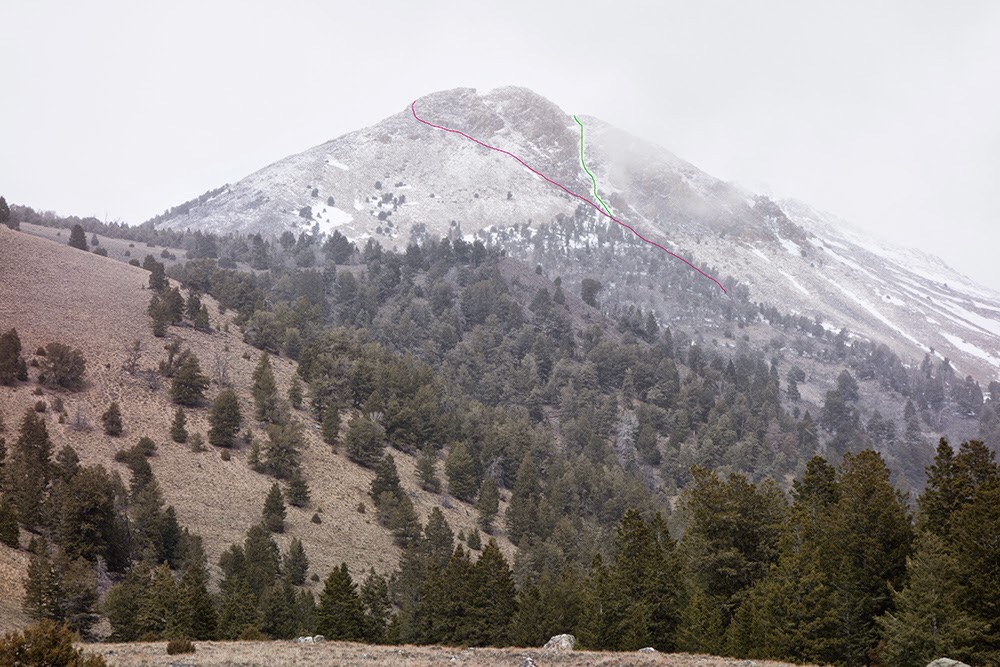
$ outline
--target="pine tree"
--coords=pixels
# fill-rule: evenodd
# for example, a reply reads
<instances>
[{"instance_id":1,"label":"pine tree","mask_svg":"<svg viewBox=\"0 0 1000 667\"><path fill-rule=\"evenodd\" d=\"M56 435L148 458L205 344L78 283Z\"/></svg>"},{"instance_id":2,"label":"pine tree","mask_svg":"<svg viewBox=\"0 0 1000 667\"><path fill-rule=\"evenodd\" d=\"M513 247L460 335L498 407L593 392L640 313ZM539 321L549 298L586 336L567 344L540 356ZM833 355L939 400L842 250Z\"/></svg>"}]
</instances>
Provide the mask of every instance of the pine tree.
<instances>
[{"instance_id":1,"label":"pine tree","mask_svg":"<svg viewBox=\"0 0 1000 667\"><path fill-rule=\"evenodd\" d=\"M422 489L431 493L440 493L441 489L440 481L436 473L437 451L435 447L432 443L428 442L423 448L417 462L417 471L420 484Z\"/></svg>"},{"instance_id":2,"label":"pine tree","mask_svg":"<svg viewBox=\"0 0 1000 667\"><path fill-rule=\"evenodd\" d=\"M44 540L41 540L29 562L24 588L23 607L28 616L35 620L46 620L61 621L63 617L63 593L59 585L59 579L47 552L48 547Z\"/></svg>"},{"instance_id":3,"label":"pine tree","mask_svg":"<svg viewBox=\"0 0 1000 667\"><path fill-rule=\"evenodd\" d=\"M493 523L499 511L499 491L496 484L492 478L487 477L483 481L480 490L476 505L479 513L478 524L483 531L488 534L492 534L494 529Z\"/></svg>"},{"instance_id":4,"label":"pine tree","mask_svg":"<svg viewBox=\"0 0 1000 667\"><path fill-rule=\"evenodd\" d=\"M506 524L508 535L514 544L520 545L523 540L534 535L537 529L538 515L538 503L540 496L540 491L537 474L537 467L530 452L525 454L519 466L509 505L506 512Z\"/></svg>"},{"instance_id":5,"label":"pine tree","mask_svg":"<svg viewBox=\"0 0 1000 667\"><path fill-rule=\"evenodd\" d=\"M242 423L242 419L237 396L231 389L224 389L217 396L213 402L209 417L210 429L208 435L210 444L222 447L232 447L234 443L234 438Z\"/></svg>"},{"instance_id":6,"label":"pine tree","mask_svg":"<svg viewBox=\"0 0 1000 667\"><path fill-rule=\"evenodd\" d=\"M69 238L68 245L79 250L88 251L88 246L85 232L81 225L75 224L72 228Z\"/></svg>"},{"instance_id":7,"label":"pine tree","mask_svg":"<svg viewBox=\"0 0 1000 667\"><path fill-rule=\"evenodd\" d=\"M363 608L355 585L345 563L338 568L334 568L325 581L323 590L320 596L317 611L317 629L327 640L356 641L363 641L365 621Z\"/></svg>"},{"instance_id":8,"label":"pine tree","mask_svg":"<svg viewBox=\"0 0 1000 667\"><path fill-rule=\"evenodd\" d=\"M904 667L914 664L925 664L941 656L951 656L962 661L974 661L973 640L983 629L967 611L962 599L963 585L957 563L942 539L932 533L925 532L918 541L916 552L907 562L908 584L900 591L892 591L894 610L877 619L885 641L881 655L889 667Z\"/></svg>"},{"instance_id":9,"label":"pine tree","mask_svg":"<svg viewBox=\"0 0 1000 667\"><path fill-rule=\"evenodd\" d=\"M175 413L172 423L170 433L171 439L177 443L186 443L188 436L186 429L186 416L182 407L178 407Z\"/></svg>"},{"instance_id":10,"label":"pine tree","mask_svg":"<svg viewBox=\"0 0 1000 667\"><path fill-rule=\"evenodd\" d=\"M11 212L8 204L6 200L3 196L0 196L0 224L3 224L14 230L20 230L19 222L16 218L12 218Z\"/></svg>"},{"instance_id":11,"label":"pine tree","mask_svg":"<svg viewBox=\"0 0 1000 667\"><path fill-rule=\"evenodd\" d=\"M0 335L0 385L11 385L18 381L24 381L28 380L27 366L22 354L20 339L17 330L13 328Z\"/></svg>"},{"instance_id":12,"label":"pine tree","mask_svg":"<svg viewBox=\"0 0 1000 667\"><path fill-rule=\"evenodd\" d=\"M455 442L450 446L445 465L445 469L449 484L449 490L453 496L470 504L475 498L478 487L475 464L465 444L461 442Z\"/></svg>"},{"instance_id":13,"label":"pine tree","mask_svg":"<svg viewBox=\"0 0 1000 667\"><path fill-rule=\"evenodd\" d=\"M385 433L381 426L362 413L351 420L345 440L345 448L350 459L366 467L372 467L381 460L385 444Z\"/></svg>"},{"instance_id":14,"label":"pine tree","mask_svg":"<svg viewBox=\"0 0 1000 667\"><path fill-rule=\"evenodd\" d=\"M289 549L283 560L283 571L293 585L302 585L305 583L309 565L308 559L301 541L297 538L293 538L290 544Z\"/></svg>"},{"instance_id":15,"label":"pine tree","mask_svg":"<svg viewBox=\"0 0 1000 667\"><path fill-rule=\"evenodd\" d=\"M288 392L288 400L292 407L297 410L302 408L303 392L302 385L297 376L293 376Z\"/></svg>"},{"instance_id":16,"label":"pine tree","mask_svg":"<svg viewBox=\"0 0 1000 667\"><path fill-rule=\"evenodd\" d=\"M281 491L279 485L275 482L272 486L266 498L262 514L262 523L272 532L279 533L284 532L284 523L286 516L286 511Z\"/></svg>"},{"instance_id":17,"label":"pine tree","mask_svg":"<svg viewBox=\"0 0 1000 667\"><path fill-rule=\"evenodd\" d=\"M386 454L378 464L375 469L375 476L372 480L369 490L369 495L372 499L377 507L379 507L382 494L385 493L392 497L397 497L402 494L398 472L393 458L390 454Z\"/></svg>"},{"instance_id":18,"label":"pine tree","mask_svg":"<svg viewBox=\"0 0 1000 667\"><path fill-rule=\"evenodd\" d=\"M173 402L185 407L195 407L203 400L205 390L209 384L209 379L203 375L197 358L193 353L187 355L174 376L170 391Z\"/></svg>"},{"instance_id":19,"label":"pine tree","mask_svg":"<svg viewBox=\"0 0 1000 667\"><path fill-rule=\"evenodd\" d=\"M264 352L253 374L253 385L252 392L255 404L256 418L261 421L274 422L280 421L280 408L277 387L271 366L268 353Z\"/></svg>"},{"instance_id":20,"label":"pine tree","mask_svg":"<svg viewBox=\"0 0 1000 667\"><path fill-rule=\"evenodd\" d=\"M463 632L464 638L469 644L477 646L506 646L510 640L510 623L517 609L515 588L511 571L495 541L491 539L472 569L470 580L470 597L468 605L468 614L464 620L467 625Z\"/></svg>"},{"instance_id":21,"label":"pine tree","mask_svg":"<svg viewBox=\"0 0 1000 667\"><path fill-rule=\"evenodd\" d=\"M58 517L58 541L65 555L71 559L81 558L94 562L99 557L113 561L112 555L117 537L115 494L111 479L102 466L82 468L66 482L63 492L59 494L61 499Z\"/></svg>"},{"instance_id":22,"label":"pine tree","mask_svg":"<svg viewBox=\"0 0 1000 667\"><path fill-rule=\"evenodd\" d=\"M44 419L28 408L20 425L18 438L8 456L8 460L4 466L5 479L4 486L14 506L21 525L30 530L36 528L43 519L42 507L51 474L51 464L50 460L52 447Z\"/></svg>"},{"instance_id":23,"label":"pine tree","mask_svg":"<svg viewBox=\"0 0 1000 667\"><path fill-rule=\"evenodd\" d=\"M117 402L112 402L107 410L102 415L101 419L104 429L105 434L114 437L121 435L123 428L122 417L120 409Z\"/></svg>"},{"instance_id":24,"label":"pine tree","mask_svg":"<svg viewBox=\"0 0 1000 667\"><path fill-rule=\"evenodd\" d=\"M168 565L164 564L151 570L147 591L141 602L136 619L140 635L161 638L175 638L178 634L178 593L175 581Z\"/></svg>"},{"instance_id":25,"label":"pine tree","mask_svg":"<svg viewBox=\"0 0 1000 667\"><path fill-rule=\"evenodd\" d=\"M0 494L0 543L15 549L19 548L19 530L16 512L13 506Z\"/></svg>"},{"instance_id":26,"label":"pine tree","mask_svg":"<svg viewBox=\"0 0 1000 667\"><path fill-rule=\"evenodd\" d=\"M290 639L294 637L298 626L296 610L296 594L295 589L290 582L284 580L277 583L265 591L260 600L261 621L260 628L268 637L276 639Z\"/></svg>"},{"instance_id":27,"label":"pine tree","mask_svg":"<svg viewBox=\"0 0 1000 667\"><path fill-rule=\"evenodd\" d=\"M333 403L329 403L323 412L321 424L321 433L324 443L335 447L338 442L341 422L339 408Z\"/></svg>"},{"instance_id":28,"label":"pine tree","mask_svg":"<svg viewBox=\"0 0 1000 667\"><path fill-rule=\"evenodd\" d=\"M289 504L295 507L304 507L308 504L310 497L310 490L299 468L295 468L291 473L285 493L286 498Z\"/></svg>"},{"instance_id":29,"label":"pine tree","mask_svg":"<svg viewBox=\"0 0 1000 667\"><path fill-rule=\"evenodd\" d=\"M388 584L385 578L375 573L374 569L371 569L363 582L359 592L360 599L364 610L364 639L367 643L378 644L385 642L392 607Z\"/></svg>"},{"instance_id":30,"label":"pine tree","mask_svg":"<svg viewBox=\"0 0 1000 667\"><path fill-rule=\"evenodd\" d=\"M286 424L274 424L268 425L267 430L269 440L264 449L264 456L263 465L268 473L279 479L289 479L299 470L300 464L299 459L300 453L304 446L302 436L296 423L292 422Z\"/></svg>"},{"instance_id":31,"label":"pine tree","mask_svg":"<svg viewBox=\"0 0 1000 667\"><path fill-rule=\"evenodd\" d=\"M976 488L969 502L956 512L953 518L952 541L959 576L964 583L964 604L981 628L973 639L974 664L1000 664L1000 540L995 539L1000 533L1000 482L987 481Z\"/></svg>"},{"instance_id":32,"label":"pine tree","mask_svg":"<svg viewBox=\"0 0 1000 667\"><path fill-rule=\"evenodd\" d=\"M218 620L216 610L207 588L208 574L203 563L199 560L195 560L186 567L178 587L178 601L179 635L197 640L211 640L216 638Z\"/></svg>"},{"instance_id":33,"label":"pine tree","mask_svg":"<svg viewBox=\"0 0 1000 667\"><path fill-rule=\"evenodd\" d=\"M141 635L137 618L147 591L150 571L149 563L141 561L132 567L122 580L111 587L106 594L102 607L103 612L110 622L112 631L110 639L114 641L137 641Z\"/></svg>"},{"instance_id":34,"label":"pine tree","mask_svg":"<svg viewBox=\"0 0 1000 667\"><path fill-rule=\"evenodd\" d=\"M206 305L202 304L193 320L193 325L196 330L202 332L211 332L211 325L209 313Z\"/></svg>"}]
</instances>

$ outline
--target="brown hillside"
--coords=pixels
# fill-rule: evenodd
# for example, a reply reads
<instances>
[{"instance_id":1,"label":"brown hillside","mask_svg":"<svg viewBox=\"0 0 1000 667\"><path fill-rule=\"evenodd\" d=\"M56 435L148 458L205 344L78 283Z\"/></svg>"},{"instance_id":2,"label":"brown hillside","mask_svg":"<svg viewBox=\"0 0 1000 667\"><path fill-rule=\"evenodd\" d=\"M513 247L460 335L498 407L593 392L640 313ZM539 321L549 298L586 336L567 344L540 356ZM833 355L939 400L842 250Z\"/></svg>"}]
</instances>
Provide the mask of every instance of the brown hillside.
<instances>
[{"instance_id":1,"label":"brown hillside","mask_svg":"<svg viewBox=\"0 0 1000 667\"><path fill-rule=\"evenodd\" d=\"M87 360L87 385L81 392L45 392L41 397L35 395L37 370L31 368L31 380L14 387L0 387L0 407L8 426L8 441L24 413L41 398L49 402L62 397L69 419L61 425L53 411L44 413L55 450L68 443L77 450L84 465L100 463L128 479L128 469L112 461L114 453L149 435L158 445L158 453L150 461L169 504L174 505L181 523L203 536L212 566L229 543L241 541L246 529L259 520L264 498L274 480L251 470L246 463L246 451L234 451L232 461L222 461L216 448L198 454L169 440L169 428L174 409L168 398L168 382L153 390L146 379L122 371L126 343L138 339L144 347L140 367L152 370L165 355L163 344L175 338L197 355L206 374L214 377L217 361L227 360L231 382L240 397L244 417L251 415L250 378L260 352L244 343L230 313L220 316L215 301L206 298L214 329L229 324L229 332L201 333L186 327L170 327L167 339L154 339L145 312L149 299L147 271L0 226L0 330L16 328L29 361L35 349L55 340L81 348ZM303 453L304 472L313 496L308 508L288 508L288 531L275 537L284 550L293 536L302 538L313 571L323 578L330 569L344 561L356 575L370 567L386 573L398 565L399 552L388 533L378 525L367 491L372 475L320 441L316 424L306 412L297 412L294 417L304 424L308 447ZM21 624L19 580L27 561L25 553L0 548L0 630ZM393 451L402 479L423 519L442 498L417 489L414 458ZM126 430L120 438L104 436L98 419L112 400L120 402ZM472 529L476 519L474 508L456 501L453 508L441 508L455 531ZM276 357L272 363L281 394L285 395L296 366L291 360ZM188 432L207 434L207 408L188 410ZM83 432L72 427L78 411L92 426ZM315 511L324 519L320 526L309 521ZM254 424L255 438L265 441L263 431ZM221 389L214 380L208 398ZM367 513L358 513L359 502L367 505ZM503 549L511 554L510 544L503 539Z\"/></svg>"}]
</instances>

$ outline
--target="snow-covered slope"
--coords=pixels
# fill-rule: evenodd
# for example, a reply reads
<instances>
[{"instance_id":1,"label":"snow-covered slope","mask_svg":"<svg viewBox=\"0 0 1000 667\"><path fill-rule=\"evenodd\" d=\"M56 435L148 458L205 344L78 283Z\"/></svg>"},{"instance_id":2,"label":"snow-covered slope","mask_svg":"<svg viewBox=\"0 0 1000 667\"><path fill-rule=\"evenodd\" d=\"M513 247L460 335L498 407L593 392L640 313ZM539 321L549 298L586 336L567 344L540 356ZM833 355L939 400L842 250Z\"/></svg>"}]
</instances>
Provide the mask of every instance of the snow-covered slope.
<instances>
[{"instance_id":1,"label":"snow-covered slope","mask_svg":"<svg viewBox=\"0 0 1000 667\"><path fill-rule=\"evenodd\" d=\"M914 361L930 350L952 360L958 371L986 382L1000 376L1000 294L973 282L928 253L894 247L794 199L776 202L710 176L662 148L628 134L592 117L580 116L587 129L587 163L614 214L646 236L749 286L752 299L806 315L822 315L824 323L885 344ZM373 126L346 135L266 167L160 226L223 233L331 232L336 229L355 241L375 237L384 245L399 247L428 236L471 235L481 230L546 225L559 215L573 215L580 203L527 170L511 158L415 121L409 107ZM515 154L536 169L580 195L590 196L590 181L579 164L578 129L570 115L530 90L510 87L479 95L472 88L443 91L416 100L417 114L433 123L456 129Z\"/></svg>"}]
</instances>

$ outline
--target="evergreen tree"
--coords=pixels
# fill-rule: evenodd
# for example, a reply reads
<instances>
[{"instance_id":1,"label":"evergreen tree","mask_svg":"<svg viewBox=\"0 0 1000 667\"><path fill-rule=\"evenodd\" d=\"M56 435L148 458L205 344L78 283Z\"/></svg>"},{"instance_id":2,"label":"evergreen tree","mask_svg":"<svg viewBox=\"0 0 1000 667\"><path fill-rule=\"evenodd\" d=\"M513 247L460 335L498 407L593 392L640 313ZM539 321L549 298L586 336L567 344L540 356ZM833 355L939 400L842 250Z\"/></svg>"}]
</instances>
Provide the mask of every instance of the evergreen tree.
<instances>
[{"instance_id":1,"label":"evergreen tree","mask_svg":"<svg viewBox=\"0 0 1000 667\"><path fill-rule=\"evenodd\" d=\"M128 641L137 641L141 636L138 620L139 611L147 592L150 568L148 563L140 562L131 568L124 578L109 589L102 604L102 611L111 624L111 640L123 642Z\"/></svg>"},{"instance_id":2,"label":"evergreen tree","mask_svg":"<svg viewBox=\"0 0 1000 667\"><path fill-rule=\"evenodd\" d=\"M6 200L3 196L0 196L0 224L3 224L14 230L20 230L19 222L16 218L12 218L11 212L8 204Z\"/></svg>"},{"instance_id":3,"label":"evergreen tree","mask_svg":"<svg viewBox=\"0 0 1000 667\"><path fill-rule=\"evenodd\" d=\"M171 321L169 306L157 291L152 293L147 309L147 313L151 319L151 327L153 336L159 338L166 336L167 328Z\"/></svg>"},{"instance_id":4,"label":"evergreen tree","mask_svg":"<svg viewBox=\"0 0 1000 667\"><path fill-rule=\"evenodd\" d=\"M277 387L271 366L268 353L264 352L253 374L253 385L252 392L255 404L255 413L258 420L270 422L277 422L281 419Z\"/></svg>"},{"instance_id":5,"label":"evergreen tree","mask_svg":"<svg viewBox=\"0 0 1000 667\"><path fill-rule=\"evenodd\" d=\"M266 498L262 514L262 521L269 531L277 533L284 532L284 523L286 516L286 511L281 491L276 481L272 486Z\"/></svg>"},{"instance_id":6,"label":"evergreen tree","mask_svg":"<svg viewBox=\"0 0 1000 667\"><path fill-rule=\"evenodd\" d=\"M321 435L325 443L335 447L338 442L341 422L339 408L333 403L328 404L323 412L321 423Z\"/></svg>"},{"instance_id":7,"label":"evergreen tree","mask_svg":"<svg viewBox=\"0 0 1000 667\"><path fill-rule=\"evenodd\" d=\"M297 410L302 408L303 392L302 385L297 376L293 376L288 392L288 400L292 407Z\"/></svg>"},{"instance_id":8,"label":"evergreen tree","mask_svg":"<svg viewBox=\"0 0 1000 667\"><path fill-rule=\"evenodd\" d=\"M197 357L193 353L187 355L174 376L170 391L173 402L185 407L195 407L203 400L205 390L209 384L209 379L202 374Z\"/></svg>"},{"instance_id":9,"label":"evergreen tree","mask_svg":"<svg viewBox=\"0 0 1000 667\"><path fill-rule=\"evenodd\" d=\"M420 483L422 489L431 493L440 493L441 489L440 481L436 473L437 451L435 447L432 443L428 442L423 448L420 455L417 460L417 472Z\"/></svg>"},{"instance_id":10,"label":"evergreen tree","mask_svg":"<svg viewBox=\"0 0 1000 667\"><path fill-rule=\"evenodd\" d=\"M208 433L209 444L222 447L232 447L234 443L234 438L242 423L242 418L238 399L234 391L230 389L224 389L217 396L213 402L209 417L210 429Z\"/></svg>"},{"instance_id":11,"label":"evergreen tree","mask_svg":"<svg viewBox=\"0 0 1000 667\"><path fill-rule=\"evenodd\" d=\"M291 639L295 636L299 625L296 606L297 598L294 586L286 579L275 584L265 591L261 598L260 604L261 630L270 637L276 639Z\"/></svg>"},{"instance_id":12,"label":"evergreen tree","mask_svg":"<svg viewBox=\"0 0 1000 667\"><path fill-rule=\"evenodd\" d=\"M325 581L323 590L320 595L317 611L317 629L327 640L354 641L364 641L365 620L363 607L355 585L345 563L338 568L334 568Z\"/></svg>"},{"instance_id":13,"label":"evergreen tree","mask_svg":"<svg viewBox=\"0 0 1000 667\"><path fill-rule=\"evenodd\" d=\"M188 436L186 429L186 416L182 407L178 407L175 413L172 423L170 433L171 439L177 443L186 443Z\"/></svg>"},{"instance_id":14,"label":"evergreen tree","mask_svg":"<svg viewBox=\"0 0 1000 667\"><path fill-rule=\"evenodd\" d=\"M390 454L386 454L378 464L375 469L375 476L372 480L369 490L369 495L372 499L376 507L379 507L381 496L385 493L392 497L396 497L402 494L398 472L393 458Z\"/></svg>"},{"instance_id":15,"label":"evergreen tree","mask_svg":"<svg viewBox=\"0 0 1000 667\"><path fill-rule=\"evenodd\" d=\"M187 318L193 321L201 309L202 303L197 293L191 290L185 305L185 314Z\"/></svg>"},{"instance_id":16,"label":"evergreen tree","mask_svg":"<svg viewBox=\"0 0 1000 667\"><path fill-rule=\"evenodd\" d=\"M972 501L977 489L984 485L1000 483L1000 468L997 464L992 453L983 443L975 440L963 443L956 455L946 440L942 438L939 443L933 464L927 468L927 482L925 490L918 500L920 511L919 520L921 525L946 540L950 534L951 520L955 513Z\"/></svg>"},{"instance_id":17,"label":"evergreen tree","mask_svg":"<svg viewBox=\"0 0 1000 667\"><path fill-rule=\"evenodd\" d=\"M493 523L499 511L499 491L496 484L492 478L487 477L483 481L477 501L477 509L479 513L478 524L483 531L488 534L492 534L494 529Z\"/></svg>"},{"instance_id":18,"label":"evergreen tree","mask_svg":"<svg viewBox=\"0 0 1000 667\"><path fill-rule=\"evenodd\" d=\"M508 534L512 542L517 545L521 544L523 539L533 536L537 529L540 492L537 474L537 467L530 452L525 454L519 466L509 505L506 512L506 525Z\"/></svg>"},{"instance_id":19,"label":"evergreen tree","mask_svg":"<svg viewBox=\"0 0 1000 667\"><path fill-rule=\"evenodd\" d=\"M19 546L19 530L16 512L13 506L0 493L0 543L16 550Z\"/></svg>"},{"instance_id":20,"label":"evergreen tree","mask_svg":"<svg viewBox=\"0 0 1000 667\"><path fill-rule=\"evenodd\" d=\"M123 428L122 417L120 409L117 402L112 402L109 407L102 415L101 419L104 429L105 434L114 437L121 435Z\"/></svg>"},{"instance_id":21,"label":"evergreen tree","mask_svg":"<svg viewBox=\"0 0 1000 667\"><path fill-rule=\"evenodd\" d=\"M118 537L116 521L115 494L112 481L103 467L97 466L82 469L65 483L64 491L59 494L61 501L58 523L58 539L64 554L71 559L83 558L89 561L96 561L98 557L104 558L112 566L117 566L114 556L114 542Z\"/></svg>"},{"instance_id":22,"label":"evergreen tree","mask_svg":"<svg viewBox=\"0 0 1000 667\"><path fill-rule=\"evenodd\" d=\"M388 584L385 578L375 573L374 569L371 569L365 578L360 589L359 594L364 612L364 639L367 643L378 644L385 642L392 607Z\"/></svg>"},{"instance_id":23,"label":"evergreen tree","mask_svg":"<svg viewBox=\"0 0 1000 667\"><path fill-rule=\"evenodd\" d=\"M449 491L458 499L471 503L475 498L478 485L475 464L465 444L461 442L455 442L450 446L445 465L445 469L449 484Z\"/></svg>"},{"instance_id":24,"label":"evergreen tree","mask_svg":"<svg viewBox=\"0 0 1000 667\"><path fill-rule=\"evenodd\" d=\"M179 636L178 595L176 583L168 565L164 563L151 571L147 589L140 603L136 621L141 636L161 638L175 638Z\"/></svg>"},{"instance_id":25,"label":"evergreen tree","mask_svg":"<svg viewBox=\"0 0 1000 667\"><path fill-rule=\"evenodd\" d=\"M12 329L0 334L0 385L11 385L18 381L24 381L28 380L27 366L22 354L21 343L16 329Z\"/></svg>"},{"instance_id":26,"label":"evergreen tree","mask_svg":"<svg viewBox=\"0 0 1000 667\"><path fill-rule=\"evenodd\" d=\"M199 560L193 560L185 569L178 587L178 635L197 640L211 640L216 638L218 618L216 610L207 588L209 578L204 563Z\"/></svg>"},{"instance_id":27,"label":"evergreen tree","mask_svg":"<svg viewBox=\"0 0 1000 667\"><path fill-rule=\"evenodd\" d=\"M975 662L972 640L984 630L966 610L962 596L964 586L960 576L958 565L944 541L933 533L926 532L919 538L915 553L907 562L908 583L902 590L892 592L894 610L877 619L885 641L880 655L890 667L905 667L915 664L925 664L941 656L951 656L955 659Z\"/></svg>"},{"instance_id":28,"label":"evergreen tree","mask_svg":"<svg viewBox=\"0 0 1000 667\"><path fill-rule=\"evenodd\" d=\"M305 583L309 565L308 559L301 541L297 538L293 538L290 544L289 549L283 560L283 571L291 583L298 586Z\"/></svg>"},{"instance_id":29,"label":"evergreen tree","mask_svg":"<svg viewBox=\"0 0 1000 667\"><path fill-rule=\"evenodd\" d=\"M210 332L211 328L210 316L206 305L202 304L196 315L193 319L194 328L198 331L203 332Z\"/></svg>"},{"instance_id":30,"label":"evergreen tree","mask_svg":"<svg viewBox=\"0 0 1000 667\"><path fill-rule=\"evenodd\" d=\"M61 621L63 617L63 592L60 587L58 575L47 552L48 547L43 539L37 547L29 562L24 588L23 608L30 618L37 620L44 620Z\"/></svg>"},{"instance_id":31,"label":"evergreen tree","mask_svg":"<svg viewBox=\"0 0 1000 667\"><path fill-rule=\"evenodd\" d=\"M263 464L268 473L279 479L290 479L299 469L300 464L299 459L301 450L305 446L297 423L291 422L286 424L270 424L267 428L269 439L264 449L264 457Z\"/></svg>"},{"instance_id":32,"label":"evergreen tree","mask_svg":"<svg viewBox=\"0 0 1000 667\"><path fill-rule=\"evenodd\" d=\"M467 626L462 633L463 637L469 644L477 646L506 646L510 640L510 623L516 612L516 593L511 571L495 541L491 539L472 568L469 580L470 595L466 617L463 619Z\"/></svg>"},{"instance_id":33,"label":"evergreen tree","mask_svg":"<svg viewBox=\"0 0 1000 667\"><path fill-rule=\"evenodd\" d=\"M952 542L955 546L954 553L959 576L965 584L963 598L965 608L973 615L979 629L972 641L974 661L983 664L1000 664L1000 542L997 538L1000 533L1000 482L988 481L977 487L969 502L956 512L953 518Z\"/></svg>"},{"instance_id":34,"label":"evergreen tree","mask_svg":"<svg viewBox=\"0 0 1000 667\"><path fill-rule=\"evenodd\" d=\"M83 387L86 368L86 361L83 354L80 350L58 342L51 342L45 348L45 355L41 361L42 371L39 377L39 382L50 386L70 390L78 390Z\"/></svg>"},{"instance_id":35,"label":"evergreen tree","mask_svg":"<svg viewBox=\"0 0 1000 667\"><path fill-rule=\"evenodd\" d=\"M29 408L25 413L19 429L19 436L10 452L4 467L5 478L4 487L15 508L19 520L24 527L30 530L39 526L43 518L42 511L43 503L51 474L51 445L44 419Z\"/></svg>"},{"instance_id":36,"label":"evergreen tree","mask_svg":"<svg viewBox=\"0 0 1000 667\"><path fill-rule=\"evenodd\" d=\"M366 467L373 467L382 457L384 449L385 433L381 426L362 413L352 420L345 439L345 445L348 456L357 463Z\"/></svg>"},{"instance_id":37,"label":"evergreen tree","mask_svg":"<svg viewBox=\"0 0 1000 667\"><path fill-rule=\"evenodd\" d=\"M291 473L285 493L286 498L289 504L295 507L303 507L308 504L310 497L310 490L299 468L295 468Z\"/></svg>"},{"instance_id":38,"label":"evergreen tree","mask_svg":"<svg viewBox=\"0 0 1000 667\"><path fill-rule=\"evenodd\" d=\"M82 226L76 223L71 230L68 243L69 246L84 251L88 251L88 247L85 232Z\"/></svg>"}]
</instances>

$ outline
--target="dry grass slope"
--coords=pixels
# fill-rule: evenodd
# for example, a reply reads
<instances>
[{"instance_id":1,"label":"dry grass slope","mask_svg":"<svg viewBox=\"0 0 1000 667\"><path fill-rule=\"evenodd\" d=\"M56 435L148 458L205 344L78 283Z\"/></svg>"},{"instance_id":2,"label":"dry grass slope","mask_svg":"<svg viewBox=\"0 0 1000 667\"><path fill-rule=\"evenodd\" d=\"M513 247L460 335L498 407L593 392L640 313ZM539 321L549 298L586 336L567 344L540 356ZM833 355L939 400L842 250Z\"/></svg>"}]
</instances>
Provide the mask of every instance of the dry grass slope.
<instances>
[{"instance_id":1,"label":"dry grass slope","mask_svg":"<svg viewBox=\"0 0 1000 667\"><path fill-rule=\"evenodd\" d=\"M702 655L680 654L609 653L584 651L550 652L537 649L463 649L432 646L422 647L406 646L394 647L335 642L315 644L297 644L290 642L197 642L195 654L180 656L167 656L164 643L86 645L84 649L104 655L110 664L119 667L146 667L176 665L215 667L257 667L294 665L298 667L345 665L368 665L372 667L431 667L464 665L470 667L517 667L529 656L540 667L783 667L784 663L728 659Z\"/></svg>"},{"instance_id":2,"label":"dry grass slope","mask_svg":"<svg viewBox=\"0 0 1000 667\"><path fill-rule=\"evenodd\" d=\"M87 358L87 387L77 394L45 390L45 401L61 396L71 419L60 425L51 410L44 415L56 451L68 442L77 450L84 465L99 463L128 479L127 468L112 461L116 450L133 445L143 435L158 443L158 454L150 461L168 502L175 506L181 523L203 536L212 566L230 543L241 541L246 530L257 521L272 479L251 470L246 464L246 451L234 451L232 461L223 462L217 449L196 453L168 438L174 408L169 401L167 384L153 391L145 380L122 371L126 343L138 339L143 343L142 369L153 369L164 356L163 345L174 338L195 352L209 376L218 362L228 363L230 380L240 397L243 416L252 416L249 385L260 352L244 343L230 313L221 316L214 300L205 298L214 327L230 323L229 332L199 333L190 328L171 327L167 339L153 338L145 311L148 304L147 271L0 226L0 329L17 328L27 357L48 342L61 341L80 348ZM283 550L294 536L303 540L313 571L324 578L329 570L345 561L356 576L371 567L382 573L394 569L400 556L388 533L378 525L367 491L372 475L320 441L318 428L306 413L296 413L304 428L308 447L303 453L304 472L312 493L311 503L304 509L289 508L286 533L275 536ZM22 625L25 620L19 609L20 583L27 560L24 553L0 547L0 630ZM21 416L39 397L32 394L37 385L33 381L13 387L0 387L0 408L11 431ZM393 451L403 483L423 519L442 498L418 490L414 458ZM100 428L99 417L112 400L120 402L126 429L120 438L106 437ZM441 508L455 532L473 529L477 514L472 507L456 501L453 508ZM285 395L295 369L294 361L277 357L272 363L281 394ZM207 408L188 411L188 432L208 435ZM94 428L82 432L70 427L78 408ZM265 442L264 431L251 421L255 438ZM309 521L315 511L324 519L320 526ZM510 543L500 540L508 556L512 551ZM208 398L221 389L214 381ZM369 509L363 514L356 511L360 502Z\"/></svg>"}]
</instances>

